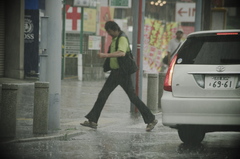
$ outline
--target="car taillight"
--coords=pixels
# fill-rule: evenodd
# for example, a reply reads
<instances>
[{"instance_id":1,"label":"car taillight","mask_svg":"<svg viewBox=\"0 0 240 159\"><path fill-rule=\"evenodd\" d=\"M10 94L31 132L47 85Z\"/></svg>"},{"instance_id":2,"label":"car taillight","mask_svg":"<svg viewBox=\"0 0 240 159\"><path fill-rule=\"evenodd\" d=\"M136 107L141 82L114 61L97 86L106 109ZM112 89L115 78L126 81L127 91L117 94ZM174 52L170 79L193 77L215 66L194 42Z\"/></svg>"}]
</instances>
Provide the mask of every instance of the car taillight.
<instances>
[{"instance_id":1,"label":"car taillight","mask_svg":"<svg viewBox=\"0 0 240 159\"><path fill-rule=\"evenodd\" d=\"M224 32L220 33L215 33L218 35L238 35L240 33L234 32Z\"/></svg>"},{"instance_id":2,"label":"car taillight","mask_svg":"<svg viewBox=\"0 0 240 159\"><path fill-rule=\"evenodd\" d=\"M169 66L168 70L165 77L164 84L164 90L166 91L170 91L171 93L172 89L172 76L174 67L177 57L177 55L175 55L171 61L170 65Z\"/></svg>"}]
</instances>

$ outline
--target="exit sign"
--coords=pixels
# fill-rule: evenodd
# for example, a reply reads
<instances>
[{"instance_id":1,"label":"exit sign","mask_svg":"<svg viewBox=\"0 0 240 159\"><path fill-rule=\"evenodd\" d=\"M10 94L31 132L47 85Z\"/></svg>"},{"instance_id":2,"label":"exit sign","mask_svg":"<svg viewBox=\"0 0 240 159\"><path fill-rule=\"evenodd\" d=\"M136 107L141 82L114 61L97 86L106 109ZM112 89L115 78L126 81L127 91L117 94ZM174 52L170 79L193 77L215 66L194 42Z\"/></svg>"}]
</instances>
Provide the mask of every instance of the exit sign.
<instances>
[{"instance_id":1,"label":"exit sign","mask_svg":"<svg viewBox=\"0 0 240 159\"><path fill-rule=\"evenodd\" d=\"M175 15L177 23L178 22L195 22L195 16L196 12L195 3L176 3L176 9L175 11L176 15Z\"/></svg>"},{"instance_id":2,"label":"exit sign","mask_svg":"<svg viewBox=\"0 0 240 159\"><path fill-rule=\"evenodd\" d=\"M131 0L110 0L110 5L111 7L120 8L130 8L131 6Z\"/></svg>"}]
</instances>

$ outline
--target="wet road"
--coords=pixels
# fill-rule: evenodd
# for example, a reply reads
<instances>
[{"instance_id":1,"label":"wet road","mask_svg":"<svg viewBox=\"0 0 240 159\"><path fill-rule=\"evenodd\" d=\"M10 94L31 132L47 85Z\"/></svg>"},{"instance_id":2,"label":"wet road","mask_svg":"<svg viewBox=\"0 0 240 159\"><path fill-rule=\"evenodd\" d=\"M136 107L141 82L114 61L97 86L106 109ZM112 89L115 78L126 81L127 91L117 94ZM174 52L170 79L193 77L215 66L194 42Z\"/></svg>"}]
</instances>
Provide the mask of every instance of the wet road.
<instances>
[{"instance_id":1,"label":"wet road","mask_svg":"<svg viewBox=\"0 0 240 159\"><path fill-rule=\"evenodd\" d=\"M210 133L206 134L204 141L199 145L192 146L188 146L182 143L178 137L176 130L164 127L160 122L152 132L145 132L145 124L142 123L141 117L130 117L127 115L123 115L123 118L128 119L118 124L110 124L107 126L101 126L96 130L79 127L85 130L84 134L70 138L70 139L62 141L57 140L29 142L6 144L1 149L1 158L8 156L8 158L27 159L184 159L188 158L193 159L211 159L215 158L222 159L234 159L240 158L240 133L232 132Z\"/></svg>"},{"instance_id":2,"label":"wet road","mask_svg":"<svg viewBox=\"0 0 240 159\"><path fill-rule=\"evenodd\" d=\"M163 126L161 113L155 114L159 122L152 132L145 132L146 125L144 124L141 116L135 115L134 116L129 113L129 107L130 103L128 98L121 88L117 88L111 95L108 100L100 117L98 129L94 130L79 125L83 120L84 115L90 110L104 82L90 82L68 81L62 81L62 106L61 110L63 123L74 122L68 128L76 129L83 132L81 135L73 137L67 140L53 140L37 141L3 144L0 143L0 155L1 159L9 158L10 159L216 159L240 159L240 133L232 132L225 132L207 133L201 145L191 146L184 145L179 138L176 130ZM31 118L32 114L32 103L20 102L19 108L25 108L18 111L18 118ZM146 82L145 82L143 94L143 100L146 104ZM31 127L29 129L23 132L31 133ZM22 93L22 97L26 93ZM65 129L64 124L62 128ZM27 125L32 125L28 123Z\"/></svg>"}]
</instances>

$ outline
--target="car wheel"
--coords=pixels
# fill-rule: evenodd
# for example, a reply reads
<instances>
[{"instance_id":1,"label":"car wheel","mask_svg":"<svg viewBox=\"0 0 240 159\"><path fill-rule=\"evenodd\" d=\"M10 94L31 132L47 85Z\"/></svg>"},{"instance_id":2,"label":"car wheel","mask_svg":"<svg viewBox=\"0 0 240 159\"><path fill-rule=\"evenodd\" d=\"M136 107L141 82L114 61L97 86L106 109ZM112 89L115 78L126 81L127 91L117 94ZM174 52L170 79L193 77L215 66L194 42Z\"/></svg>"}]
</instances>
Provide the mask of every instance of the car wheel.
<instances>
[{"instance_id":1,"label":"car wheel","mask_svg":"<svg viewBox=\"0 0 240 159\"><path fill-rule=\"evenodd\" d=\"M183 142L187 144L197 144L201 143L205 136L205 132L201 127L197 126L180 126L178 129L178 133L179 137L181 140Z\"/></svg>"}]
</instances>

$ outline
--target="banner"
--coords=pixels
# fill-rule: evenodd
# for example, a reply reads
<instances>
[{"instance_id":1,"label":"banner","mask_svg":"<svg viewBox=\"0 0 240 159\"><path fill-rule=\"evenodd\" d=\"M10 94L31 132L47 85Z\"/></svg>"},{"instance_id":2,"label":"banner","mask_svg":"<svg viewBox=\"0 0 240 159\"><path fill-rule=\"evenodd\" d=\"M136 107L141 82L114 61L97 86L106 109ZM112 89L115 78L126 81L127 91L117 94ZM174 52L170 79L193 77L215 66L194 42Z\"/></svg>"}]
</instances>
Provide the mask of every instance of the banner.
<instances>
[{"instance_id":1,"label":"banner","mask_svg":"<svg viewBox=\"0 0 240 159\"><path fill-rule=\"evenodd\" d=\"M91 32L95 33L96 31L96 23L97 25L96 20L97 22L96 16L97 12L96 9L90 8L84 8L84 24L83 22L84 30L83 28L84 32Z\"/></svg>"},{"instance_id":2,"label":"banner","mask_svg":"<svg viewBox=\"0 0 240 159\"><path fill-rule=\"evenodd\" d=\"M169 41L173 38L175 38L175 34L177 30L179 27L180 23L176 22L168 23L166 24L158 20L156 20L147 18L145 19L144 34L144 54L143 69L145 72L156 73L163 71L163 64L162 59L164 58L167 53L167 49Z\"/></svg>"},{"instance_id":3,"label":"banner","mask_svg":"<svg viewBox=\"0 0 240 159\"><path fill-rule=\"evenodd\" d=\"M25 18L24 42L25 42L24 49L24 67L25 75L28 76L37 76L38 71L39 72L38 68L39 62L39 10L25 10Z\"/></svg>"}]
</instances>

